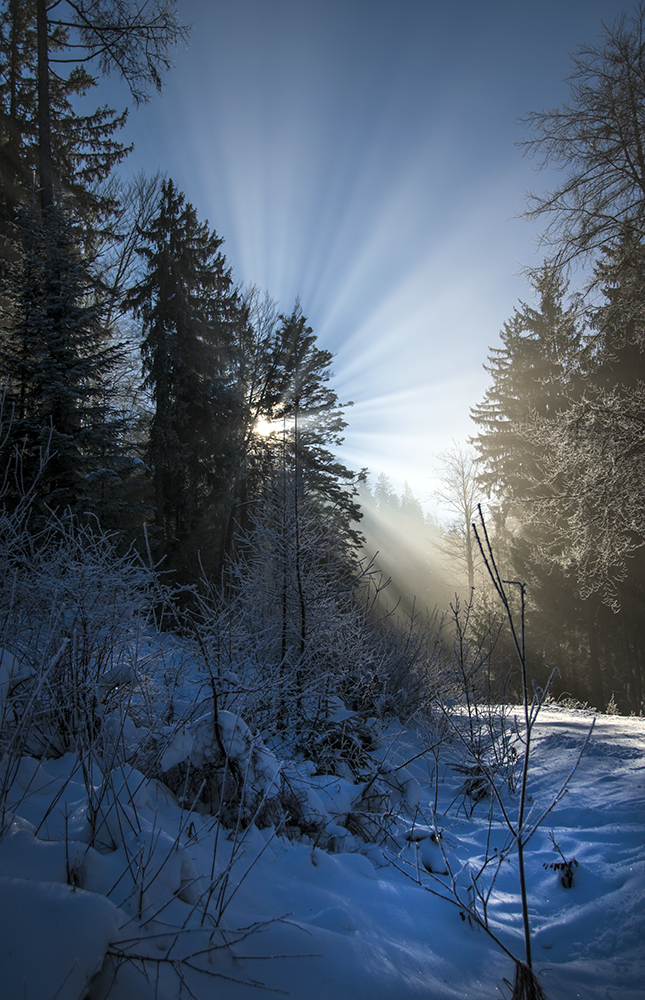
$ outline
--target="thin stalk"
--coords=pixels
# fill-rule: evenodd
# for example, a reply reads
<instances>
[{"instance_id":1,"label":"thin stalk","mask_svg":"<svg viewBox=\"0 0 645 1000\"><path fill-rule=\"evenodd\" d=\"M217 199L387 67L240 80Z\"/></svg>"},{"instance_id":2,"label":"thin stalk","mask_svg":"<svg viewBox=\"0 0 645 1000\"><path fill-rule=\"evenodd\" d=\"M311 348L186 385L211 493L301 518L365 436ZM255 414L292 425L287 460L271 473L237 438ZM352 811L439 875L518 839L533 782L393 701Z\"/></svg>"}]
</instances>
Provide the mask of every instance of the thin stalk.
<instances>
[{"instance_id":1,"label":"thin stalk","mask_svg":"<svg viewBox=\"0 0 645 1000\"><path fill-rule=\"evenodd\" d=\"M518 581L503 580L497 566L480 504L478 510L484 542L478 531L477 525L473 523L473 528L480 551L490 577L504 607L521 668L523 703L526 730L525 747L519 800L518 821L515 829L509 824L511 831L514 835L517 849L526 962L529 971L533 973L529 914L524 857L524 844L523 829L526 803L532 728L536 716L530 710L526 662L525 631L526 585ZM520 593L520 629L518 633L505 586L518 586Z\"/></svg>"}]
</instances>

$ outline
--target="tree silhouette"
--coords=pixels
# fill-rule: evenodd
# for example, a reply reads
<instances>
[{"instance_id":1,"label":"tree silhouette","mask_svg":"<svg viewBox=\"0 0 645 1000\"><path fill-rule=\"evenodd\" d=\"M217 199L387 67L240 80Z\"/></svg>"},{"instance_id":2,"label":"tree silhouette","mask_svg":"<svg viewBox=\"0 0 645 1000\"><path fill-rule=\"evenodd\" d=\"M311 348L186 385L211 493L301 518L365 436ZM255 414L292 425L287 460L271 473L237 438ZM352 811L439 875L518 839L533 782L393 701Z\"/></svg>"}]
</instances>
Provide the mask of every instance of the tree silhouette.
<instances>
[{"instance_id":1,"label":"tree silhouette","mask_svg":"<svg viewBox=\"0 0 645 1000\"><path fill-rule=\"evenodd\" d=\"M141 349L146 386L155 405L150 428L149 461L153 468L158 556L164 556L168 536L185 543L208 510L222 522L222 505L236 465L241 424L241 402L231 357L238 327L246 317L221 248L222 238L198 220L194 209L170 180L163 183L159 212L142 235L144 241L139 251L146 264L146 272L127 297L127 303L142 320L144 337Z\"/></svg>"},{"instance_id":2,"label":"tree silhouette","mask_svg":"<svg viewBox=\"0 0 645 1000\"><path fill-rule=\"evenodd\" d=\"M520 144L542 167L553 165L564 171L564 180L552 191L542 196L531 195L526 215L531 219L546 220L547 226L542 238L558 265L567 264L576 257L597 253L605 245L620 237L626 225L632 226L642 237L645 225L645 8L642 0L631 15L622 13L611 28L606 26L600 44L582 46L572 57L573 71L569 79L571 99L561 107L527 115L523 123L533 131L533 138Z\"/></svg>"}]
</instances>

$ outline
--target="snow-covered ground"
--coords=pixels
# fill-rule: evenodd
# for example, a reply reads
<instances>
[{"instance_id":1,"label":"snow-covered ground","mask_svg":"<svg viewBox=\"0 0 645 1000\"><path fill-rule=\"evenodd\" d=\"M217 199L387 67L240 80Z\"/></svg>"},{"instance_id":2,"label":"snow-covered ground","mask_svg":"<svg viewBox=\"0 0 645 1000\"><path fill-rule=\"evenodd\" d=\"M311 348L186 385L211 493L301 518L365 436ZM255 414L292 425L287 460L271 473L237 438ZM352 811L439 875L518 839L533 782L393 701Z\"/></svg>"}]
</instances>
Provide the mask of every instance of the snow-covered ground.
<instances>
[{"instance_id":1,"label":"snow-covered ground","mask_svg":"<svg viewBox=\"0 0 645 1000\"><path fill-rule=\"evenodd\" d=\"M504 835L497 821L489 824L490 798L465 795L458 740L424 754L431 737L426 728L389 726L373 751L379 780L353 782L336 774L317 774L311 763L281 759L278 748L261 745L232 714L222 713L219 737L229 753L270 799L278 781L289 784L317 834L287 838L270 825L222 829L207 812L181 810L174 795L125 763L105 777L94 761L67 756L40 761L23 755L5 799L4 834L0 842L0 994L4 1000L141 1000L183 997L253 1000L268 994L303 1000L441 1000L509 996L514 964L487 934L469 920L466 908L437 897L436 892L450 895L449 866L465 901L470 875L504 846ZM568 788L526 846L534 966L550 1000L643 1000L645 977L645 719L601 716ZM535 732L529 791L535 816L550 803L577 760L593 717L589 713L552 707L543 709ZM516 855L512 851L501 864L488 904L490 927L507 948L524 956ZM165 749L165 766L200 755L209 721L208 712L189 729L177 732ZM376 821L388 835L379 845L361 839L361 815L364 833ZM387 786L390 813L369 798ZM565 888L561 866L568 860L574 883ZM512 814L518 798L505 791L504 802Z\"/></svg>"}]
</instances>

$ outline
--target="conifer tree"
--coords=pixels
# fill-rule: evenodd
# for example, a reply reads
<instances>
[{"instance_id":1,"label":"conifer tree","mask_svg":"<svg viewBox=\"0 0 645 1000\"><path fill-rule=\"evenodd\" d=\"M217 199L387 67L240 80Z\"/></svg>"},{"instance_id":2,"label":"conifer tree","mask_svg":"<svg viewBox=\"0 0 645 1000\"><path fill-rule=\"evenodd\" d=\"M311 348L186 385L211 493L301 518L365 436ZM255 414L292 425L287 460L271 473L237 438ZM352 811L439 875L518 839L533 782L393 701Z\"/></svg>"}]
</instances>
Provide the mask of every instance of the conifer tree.
<instances>
[{"instance_id":1,"label":"conifer tree","mask_svg":"<svg viewBox=\"0 0 645 1000\"><path fill-rule=\"evenodd\" d=\"M645 248L635 228L627 225L617 241L604 247L595 268L594 283L602 292L602 300L590 311L591 325L584 354L586 381L595 394L622 386L626 392L645 380Z\"/></svg>"},{"instance_id":2,"label":"conifer tree","mask_svg":"<svg viewBox=\"0 0 645 1000\"><path fill-rule=\"evenodd\" d=\"M142 351L145 385L154 403L147 456L153 471L158 555L164 555L170 537L184 544L208 514L212 527L222 529L231 482L237 464L243 424L242 405L232 360L238 328L247 317L221 249L222 239L204 223L198 221L195 210L176 189L172 181L163 182L158 214L142 235L144 243L140 249L147 271L126 300L142 321L143 333Z\"/></svg>"},{"instance_id":3,"label":"conifer tree","mask_svg":"<svg viewBox=\"0 0 645 1000\"><path fill-rule=\"evenodd\" d=\"M357 495L356 484L365 474L355 474L340 462L332 450L340 448L346 425L342 407L352 403L341 404L334 390L330 387L332 354L316 346L316 338L298 303L290 315L280 315L278 328L271 347L271 388L267 395L266 416L275 423L282 421L282 430L273 434L273 447L280 463L286 463L292 469L298 489L311 498L316 497L322 508L334 511L340 539L344 537L348 555L360 544L360 536L355 526L361 516Z\"/></svg>"},{"instance_id":4,"label":"conifer tree","mask_svg":"<svg viewBox=\"0 0 645 1000\"><path fill-rule=\"evenodd\" d=\"M553 417L536 408L523 433L525 440L532 438L543 452L538 474L525 477L526 497L533 497L537 510L533 520L542 515L560 541L558 555L563 563L575 564L579 587L584 594L603 593L616 605L615 581L627 575L628 559L638 552L645 537L645 526L637 483L643 454L641 445L645 365L645 301L642 290L645 261L642 248L630 229L618 245L606 248L596 271L596 282L601 288L605 299L590 312L592 325L577 356L583 392L568 395L568 403Z\"/></svg>"},{"instance_id":5,"label":"conifer tree","mask_svg":"<svg viewBox=\"0 0 645 1000\"><path fill-rule=\"evenodd\" d=\"M532 488L533 500L526 513L533 525L539 525L543 554L552 561L552 578L564 572L585 599L583 603L591 651L598 662L595 669L594 700L602 704L601 661L620 702L626 697L631 708L640 707L645 673L645 651L642 638L642 604L645 593L645 511L641 487L645 466L642 436L645 419L645 300L643 296L643 250L630 226L616 245L606 248L594 276L605 297L590 313L592 324L580 354L584 391L555 421L533 420L530 433L542 446L541 481ZM617 648L622 646L625 680L616 678L612 662ZM608 616L603 604L610 606L616 614Z\"/></svg>"},{"instance_id":6,"label":"conifer tree","mask_svg":"<svg viewBox=\"0 0 645 1000\"><path fill-rule=\"evenodd\" d=\"M316 347L316 337L297 303L291 314L269 322L263 347L264 361L255 370L264 372L258 383L258 400L262 401L261 416L275 428L261 439L265 463L258 465L247 495L248 528L240 533L241 545L250 550L249 563L260 567L271 595L269 604L279 642L279 659L293 666L296 689L303 691L305 657L311 669L310 654L320 638L315 635L318 612L342 593L342 600L351 599L352 582L357 566L357 551L362 540L356 525L362 515L358 505L356 483L362 478L347 470L330 449L340 447L346 423L336 393L329 385L332 354Z\"/></svg>"},{"instance_id":7,"label":"conifer tree","mask_svg":"<svg viewBox=\"0 0 645 1000\"><path fill-rule=\"evenodd\" d=\"M408 482L405 480L401 499L400 508L401 520L406 529L413 533L423 531L425 526L423 509L420 502L413 492Z\"/></svg>"},{"instance_id":8,"label":"conifer tree","mask_svg":"<svg viewBox=\"0 0 645 1000\"><path fill-rule=\"evenodd\" d=\"M0 9L0 65L3 71L0 86L0 111L5 139L2 173L0 177L4 223L6 230L17 205L29 201L37 177L36 187L41 191L41 204L52 205L56 196L64 195L67 207L83 213L86 226L110 206L110 199L100 196L98 186L127 153L127 148L116 140L115 134L125 121L126 113L119 114L104 106L89 114L81 114L74 105L74 99L92 89L97 81L80 62L67 73L59 73L53 68L61 58L66 63L71 52L70 25L52 23L53 14L41 0L4 0Z\"/></svg>"},{"instance_id":9,"label":"conifer tree","mask_svg":"<svg viewBox=\"0 0 645 1000\"><path fill-rule=\"evenodd\" d=\"M473 439L480 465L479 481L490 497L495 496L504 511L509 512L513 500L525 497L526 483L536 481L541 451L539 441L532 442L523 430L534 416L550 420L567 408L580 391L579 353L581 335L576 305L565 307L566 284L554 269L546 265L533 283L538 296L537 308L522 302L501 332L502 348L492 348L487 369L493 380L481 403L472 408L471 416L481 430Z\"/></svg>"},{"instance_id":10,"label":"conifer tree","mask_svg":"<svg viewBox=\"0 0 645 1000\"><path fill-rule=\"evenodd\" d=\"M2 138L0 165L0 200L3 237L8 237L8 223L16 207L23 199L30 184L29 156L25 153L27 127L25 122L34 114L35 100L35 67L36 57L35 26L33 20L33 8L19 0L8 0L0 8L0 134ZM7 244L3 241L3 252L8 253Z\"/></svg>"},{"instance_id":11,"label":"conifer tree","mask_svg":"<svg viewBox=\"0 0 645 1000\"><path fill-rule=\"evenodd\" d=\"M122 424L110 407L110 377L120 357L120 346L106 341L102 317L101 293L91 273L89 263L77 246L70 218L54 206L44 219L35 211L24 211L19 217L19 240L15 245L16 260L10 265L0 347L0 363L6 383L6 402L14 412L9 447L21 451L23 473L30 482L39 468L41 451L48 449L49 459L38 479L38 491L49 507L106 513L113 498L109 486L123 474L125 465L120 440Z\"/></svg>"},{"instance_id":12,"label":"conifer tree","mask_svg":"<svg viewBox=\"0 0 645 1000\"><path fill-rule=\"evenodd\" d=\"M480 430L473 440L480 463L479 482L493 502L492 509L504 561L509 564L508 572L528 583L532 606L533 648L554 648L562 637L566 647L578 630L589 651L587 697L592 696L597 704L603 704L603 691L598 651L598 622L596 602L581 600L578 571L567 536L567 513L561 501L561 484L547 472L553 451L553 436L584 391L581 321L577 305L565 306L566 285L555 269L546 265L534 283L539 299L537 308L522 304L502 332L503 349L493 349L489 370L493 380L483 402L470 411ZM558 647L554 655L564 668L567 655Z\"/></svg>"},{"instance_id":13,"label":"conifer tree","mask_svg":"<svg viewBox=\"0 0 645 1000\"><path fill-rule=\"evenodd\" d=\"M383 517L392 516L398 512L399 508L399 500L389 477L382 471L377 478L374 490L374 500L377 512Z\"/></svg>"},{"instance_id":14,"label":"conifer tree","mask_svg":"<svg viewBox=\"0 0 645 1000\"><path fill-rule=\"evenodd\" d=\"M37 90L37 153L42 208L47 209L53 202L55 179L54 140L56 135L52 101L54 80L60 80L52 65L71 61L76 64L64 84L76 91L85 91L97 81L86 72L85 65L96 61L101 72L106 73L116 70L127 83L135 102L144 101L149 84L160 90L161 82L160 70L169 67L168 49L186 32L178 25L173 0L67 0L51 5L45 0L35 0L38 85ZM86 144L92 152L86 169L96 174L98 163L105 177L115 160L123 155L123 148L106 139L124 119L115 117L113 112L103 107L89 121L90 131ZM75 163L74 180L82 174Z\"/></svg>"}]
</instances>

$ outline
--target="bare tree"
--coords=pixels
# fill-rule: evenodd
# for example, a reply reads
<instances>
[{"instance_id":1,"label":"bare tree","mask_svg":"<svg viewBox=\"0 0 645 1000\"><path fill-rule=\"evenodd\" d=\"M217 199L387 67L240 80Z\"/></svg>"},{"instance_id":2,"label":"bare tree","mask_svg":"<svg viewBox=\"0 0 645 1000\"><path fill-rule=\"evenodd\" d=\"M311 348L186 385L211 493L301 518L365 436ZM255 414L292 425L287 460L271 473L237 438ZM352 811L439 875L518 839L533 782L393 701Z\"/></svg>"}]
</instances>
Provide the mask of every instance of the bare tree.
<instances>
[{"instance_id":1,"label":"bare tree","mask_svg":"<svg viewBox=\"0 0 645 1000\"><path fill-rule=\"evenodd\" d=\"M440 485L434 494L455 516L451 534L447 538L450 555L457 555L458 559L464 563L467 575L469 594L473 591L475 584L475 549L471 526L476 514L478 499L481 489L477 481L477 461L474 449L470 446L463 447L453 442L453 447L445 451L439 456L441 460Z\"/></svg>"},{"instance_id":2,"label":"bare tree","mask_svg":"<svg viewBox=\"0 0 645 1000\"><path fill-rule=\"evenodd\" d=\"M122 303L123 289L133 287L141 276L142 268L141 256L138 252L142 242L141 234L148 229L159 207L164 176L159 172L149 178L141 171L126 183L117 175L113 175L104 187L102 193L115 207L109 228L101 234L95 249L98 275L106 291L106 328L111 329L117 320L121 327L126 310Z\"/></svg>"},{"instance_id":3,"label":"bare tree","mask_svg":"<svg viewBox=\"0 0 645 1000\"><path fill-rule=\"evenodd\" d=\"M564 265L579 257L594 254L603 245L620 237L626 225L634 226L642 233L645 223L645 2L641 0L631 16L622 13L611 28L603 24L604 36L599 44L582 46L572 58L574 71L569 78L571 98L561 107L530 113L521 122L533 130L533 138L519 144L541 167L555 166L565 171L564 181L554 190L543 195L530 194L526 216L533 220L547 219L547 227L542 236L542 244L555 253L555 262Z\"/></svg>"}]
</instances>

